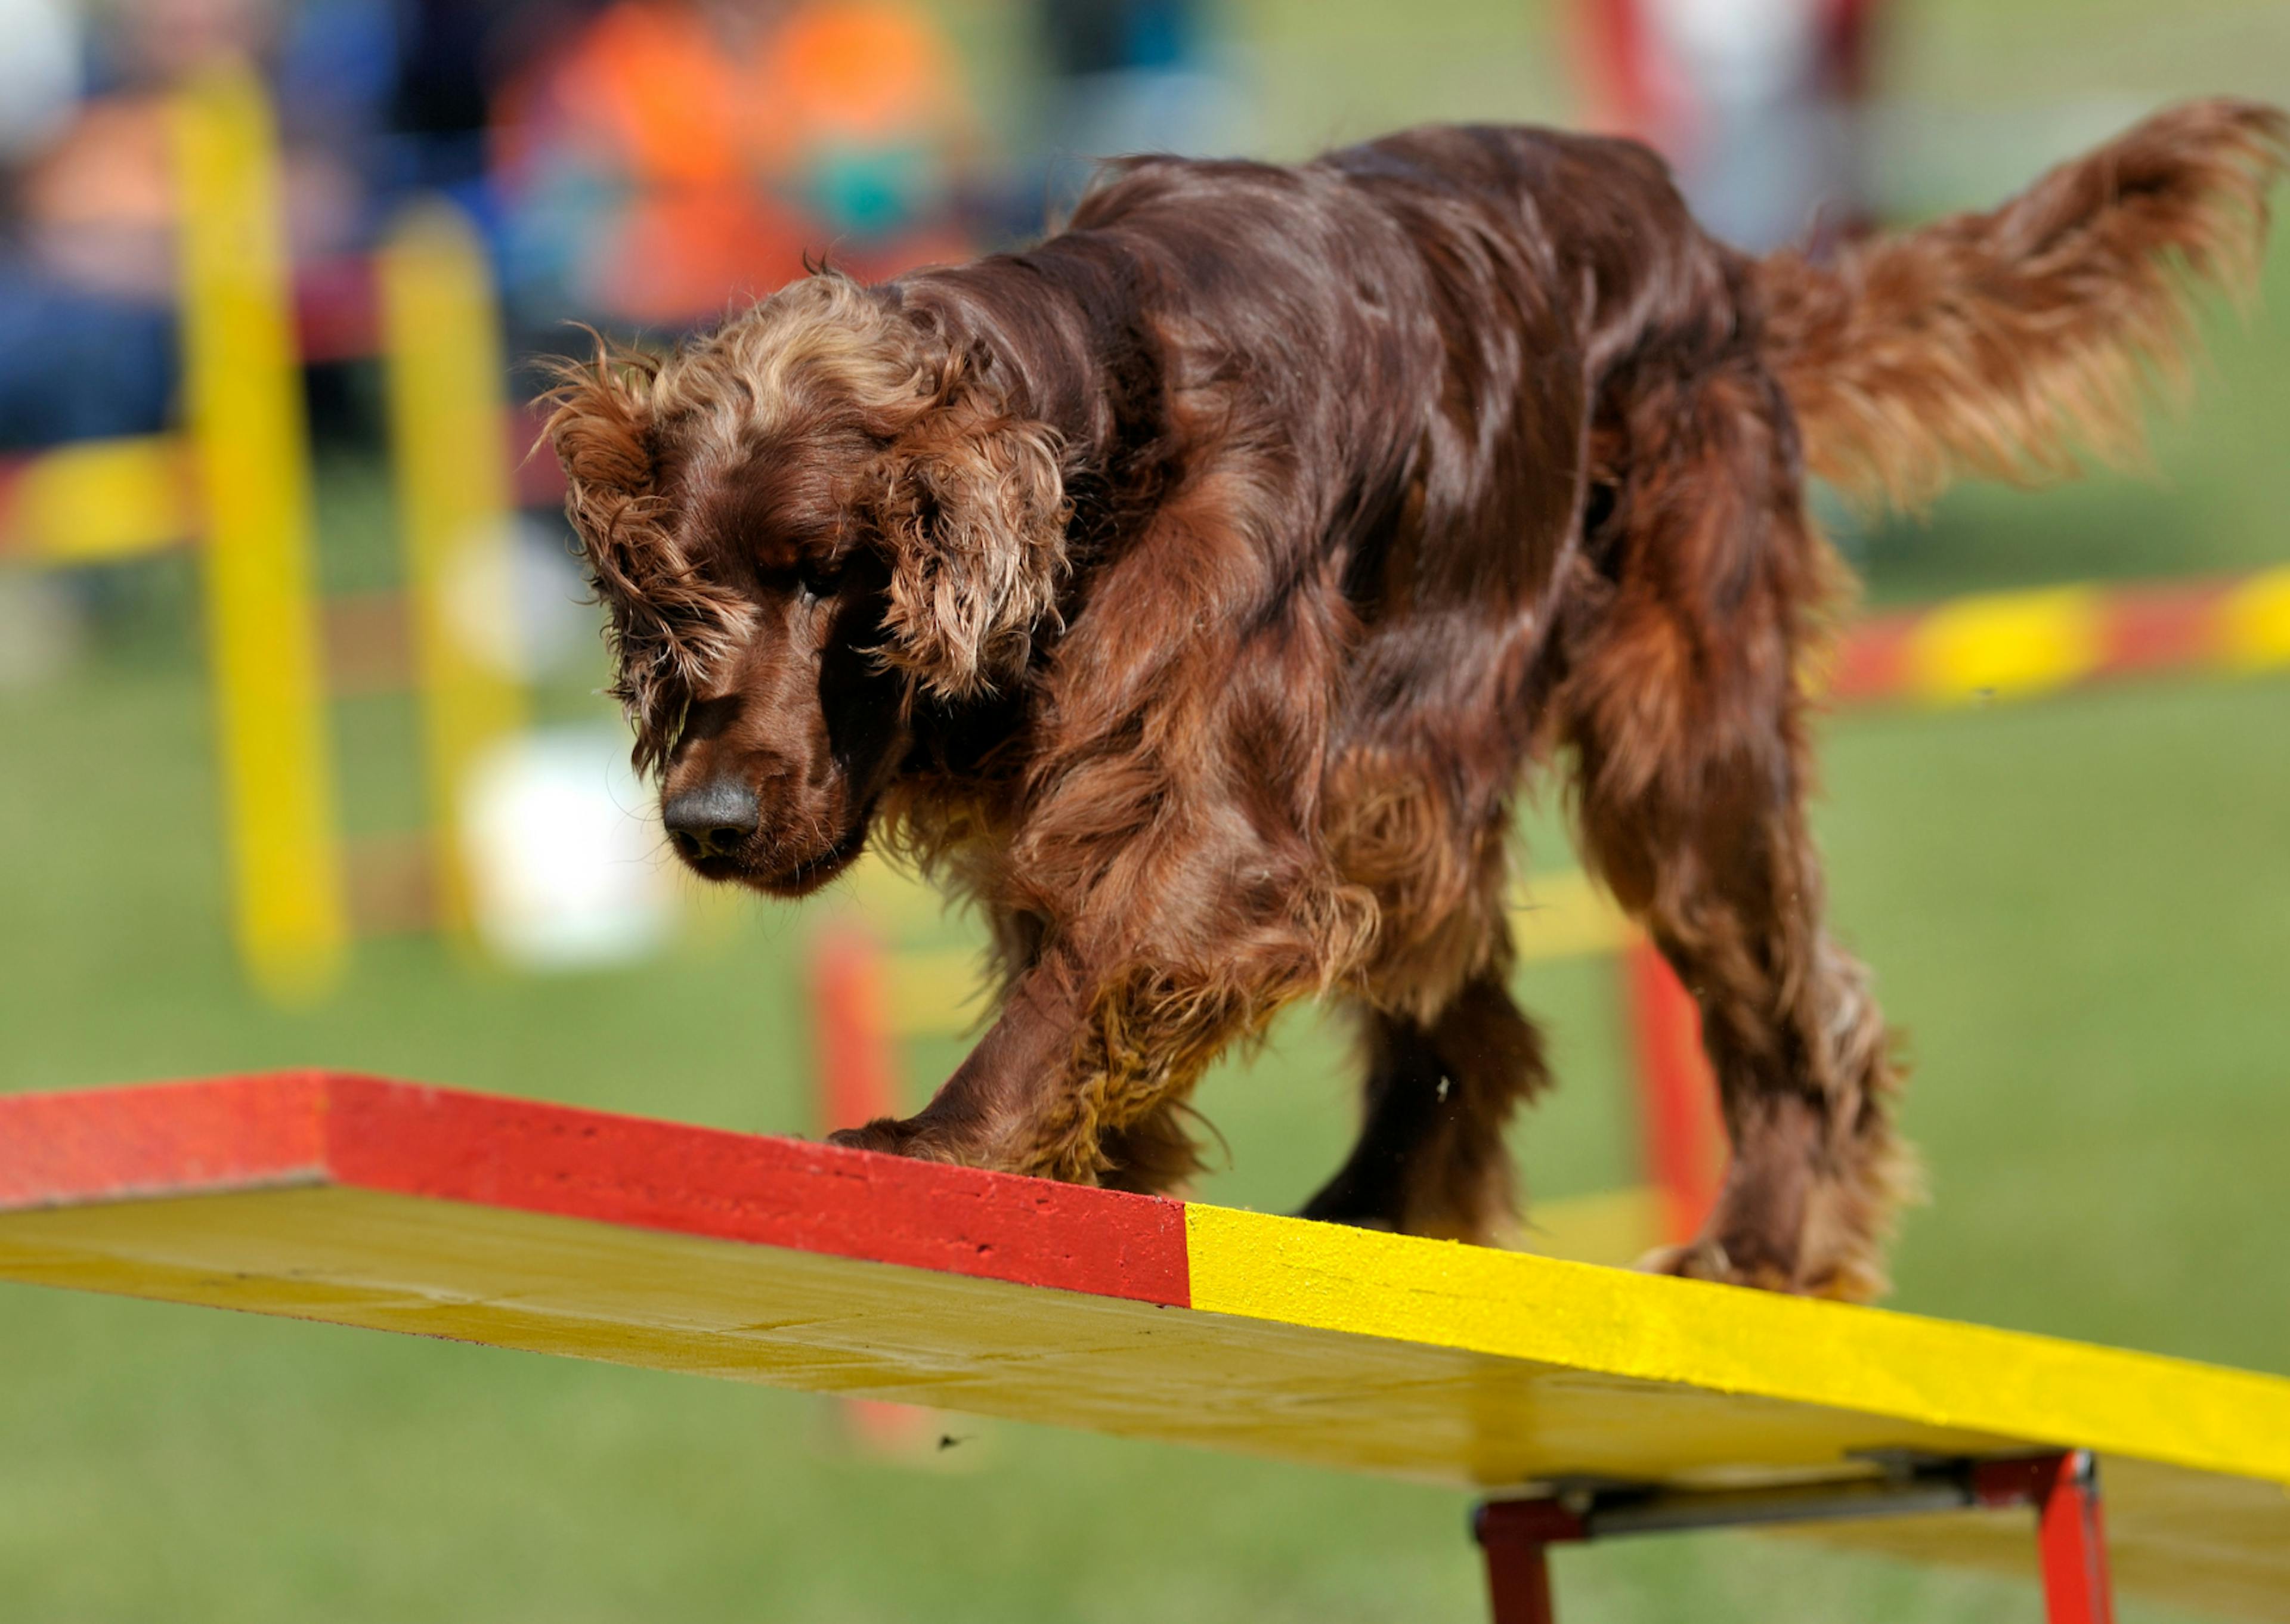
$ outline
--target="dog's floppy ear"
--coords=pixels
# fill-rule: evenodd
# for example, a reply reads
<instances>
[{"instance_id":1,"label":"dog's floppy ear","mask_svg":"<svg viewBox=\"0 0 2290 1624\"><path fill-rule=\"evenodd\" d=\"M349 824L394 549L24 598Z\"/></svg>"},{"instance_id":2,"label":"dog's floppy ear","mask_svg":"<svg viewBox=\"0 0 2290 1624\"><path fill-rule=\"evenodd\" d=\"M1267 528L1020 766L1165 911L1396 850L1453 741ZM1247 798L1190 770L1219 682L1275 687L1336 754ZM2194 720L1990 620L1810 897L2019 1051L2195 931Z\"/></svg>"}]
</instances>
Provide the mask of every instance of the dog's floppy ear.
<instances>
[{"instance_id":1,"label":"dog's floppy ear","mask_svg":"<svg viewBox=\"0 0 2290 1624\"><path fill-rule=\"evenodd\" d=\"M1065 529L1069 509L1064 492L1058 435L1049 426L1011 413L997 392L956 359L934 400L896 437L879 468L878 516L891 561L885 658L932 694L957 699L989 692L1023 672L1038 630L1056 623L1058 593L1066 572Z\"/></svg>"},{"instance_id":2,"label":"dog's floppy ear","mask_svg":"<svg viewBox=\"0 0 2290 1624\"><path fill-rule=\"evenodd\" d=\"M606 607L617 675L609 692L621 701L635 732L635 759L641 771L660 766L673 746L693 694L741 636L746 610L733 595L701 578L662 521L657 485L653 393L661 362L640 351L610 348L601 342L594 360L557 364L544 435L562 462L566 480L566 510L583 552L597 595Z\"/></svg>"},{"instance_id":3,"label":"dog's floppy ear","mask_svg":"<svg viewBox=\"0 0 2290 1624\"><path fill-rule=\"evenodd\" d=\"M600 340L593 360L557 362L549 367L553 386L541 399L550 409L542 433L562 464L567 486L567 513L600 588L630 592L649 571L634 567L629 544L644 545L646 536L624 533L633 513L653 493L653 476L647 388L658 363L640 352L610 348Z\"/></svg>"}]
</instances>

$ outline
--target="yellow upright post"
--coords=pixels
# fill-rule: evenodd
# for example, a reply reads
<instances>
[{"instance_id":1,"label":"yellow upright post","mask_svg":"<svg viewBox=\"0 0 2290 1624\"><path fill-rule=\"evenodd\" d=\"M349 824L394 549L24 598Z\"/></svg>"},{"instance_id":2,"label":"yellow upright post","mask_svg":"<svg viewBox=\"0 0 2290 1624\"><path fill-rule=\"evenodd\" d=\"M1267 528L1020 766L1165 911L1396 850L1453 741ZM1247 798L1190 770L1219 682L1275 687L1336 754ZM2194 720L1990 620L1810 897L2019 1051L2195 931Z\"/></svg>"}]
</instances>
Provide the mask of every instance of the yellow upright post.
<instances>
[{"instance_id":1,"label":"yellow upright post","mask_svg":"<svg viewBox=\"0 0 2290 1624\"><path fill-rule=\"evenodd\" d=\"M183 216L181 262L186 392L208 533L205 594L238 944L257 985L280 997L316 996L340 974L348 928L320 652L307 423L288 309L288 278L271 116L256 80L244 69L222 69L204 77L180 97L174 123Z\"/></svg>"},{"instance_id":2,"label":"yellow upright post","mask_svg":"<svg viewBox=\"0 0 2290 1624\"><path fill-rule=\"evenodd\" d=\"M436 904L441 926L465 931L470 924L460 803L471 763L488 745L523 724L524 696L502 654L514 649L512 500L505 443L506 383L498 308L482 243L464 212L441 199L410 209L393 233L380 261L384 348L397 501L404 533L422 722Z\"/></svg>"}]
</instances>

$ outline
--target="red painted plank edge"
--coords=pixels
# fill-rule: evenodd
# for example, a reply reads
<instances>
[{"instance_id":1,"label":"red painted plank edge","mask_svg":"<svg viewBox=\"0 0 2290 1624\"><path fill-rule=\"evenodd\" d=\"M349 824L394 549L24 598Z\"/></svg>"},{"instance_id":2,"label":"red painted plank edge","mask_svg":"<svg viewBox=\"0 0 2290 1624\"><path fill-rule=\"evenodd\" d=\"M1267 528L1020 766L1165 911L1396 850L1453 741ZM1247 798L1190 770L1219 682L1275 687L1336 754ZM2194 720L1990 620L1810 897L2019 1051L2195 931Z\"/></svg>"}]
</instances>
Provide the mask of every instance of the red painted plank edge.
<instances>
[{"instance_id":1,"label":"red painted plank edge","mask_svg":"<svg viewBox=\"0 0 2290 1624\"><path fill-rule=\"evenodd\" d=\"M1161 1304L1190 1302L1181 1203L810 1144L335 1073L300 1072L120 1089L0 1098L0 1210L242 1189L285 1183L328 1183L875 1261Z\"/></svg>"},{"instance_id":2,"label":"red painted plank edge","mask_svg":"<svg viewBox=\"0 0 2290 1624\"><path fill-rule=\"evenodd\" d=\"M0 1098L0 1211L325 1180L324 1075L301 1072L68 1092L21 1094Z\"/></svg>"}]
</instances>

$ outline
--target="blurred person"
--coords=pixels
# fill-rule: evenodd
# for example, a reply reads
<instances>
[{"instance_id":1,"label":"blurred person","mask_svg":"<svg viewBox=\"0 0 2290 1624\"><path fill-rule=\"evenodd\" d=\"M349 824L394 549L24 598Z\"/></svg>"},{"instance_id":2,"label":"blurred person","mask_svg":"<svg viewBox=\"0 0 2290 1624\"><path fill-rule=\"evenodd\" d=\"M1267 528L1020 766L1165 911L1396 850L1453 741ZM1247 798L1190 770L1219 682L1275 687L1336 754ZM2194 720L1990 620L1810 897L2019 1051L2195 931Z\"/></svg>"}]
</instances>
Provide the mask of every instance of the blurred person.
<instances>
[{"instance_id":1,"label":"blurred person","mask_svg":"<svg viewBox=\"0 0 2290 1624\"><path fill-rule=\"evenodd\" d=\"M397 146L391 174L399 186L446 192L479 218L490 215L488 147L495 103L535 62L548 55L561 41L580 36L604 8L604 0L396 0L395 78L389 94L388 124Z\"/></svg>"},{"instance_id":2,"label":"blurred person","mask_svg":"<svg viewBox=\"0 0 2290 1624\"><path fill-rule=\"evenodd\" d=\"M180 208L171 118L172 95L191 77L220 63L268 61L280 41L281 12L268 0L141 0L91 12L89 92L18 157L12 174L13 232L0 269L0 445L21 448L88 437L154 432L166 422L175 388L176 232ZM356 180L321 144L289 150L283 176L290 234L299 256L326 251L345 242L359 225Z\"/></svg>"},{"instance_id":3,"label":"blurred person","mask_svg":"<svg viewBox=\"0 0 2290 1624\"><path fill-rule=\"evenodd\" d=\"M512 292L529 311L544 303L618 324L681 329L721 314L730 300L766 292L803 273L805 254L826 252L857 275L880 276L923 260L957 257L970 246L956 222L955 180L978 143L952 52L924 15L893 0L620 0L564 52L508 92L496 111L496 161L508 209Z\"/></svg>"},{"instance_id":4,"label":"blurred person","mask_svg":"<svg viewBox=\"0 0 2290 1624\"><path fill-rule=\"evenodd\" d=\"M298 157L318 152L356 173L360 194L380 180L386 166L387 127L399 60L400 0L291 0L279 16L268 68L283 139Z\"/></svg>"},{"instance_id":5,"label":"blurred person","mask_svg":"<svg viewBox=\"0 0 2290 1624\"><path fill-rule=\"evenodd\" d=\"M78 8L34 0L5 0L0 21L11 45L1 85L9 224L0 252L0 448L21 451L73 439L148 430L159 426L172 387L172 342L166 281L168 220L166 131L153 111L133 97L90 96L89 47Z\"/></svg>"},{"instance_id":6,"label":"blurred person","mask_svg":"<svg viewBox=\"0 0 2290 1624\"><path fill-rule=\"evenodd\" d=\"M83 20L76 7L61 0L0 0L0 36L9 45L0 55L0 199L4 199L5 226L0 226L0 448L19 449L106 428L108 404L122 391L116 373L138 374L151 342L131 316L123 323L102 298L77 294L45 268L25 227L23 194L29 173L72 119L86 88Z\"/></svg>"},{"instance_id":7,"label":"blurred person","mask_svg":"<svg viewBox=\"0 0 2290 1624\"><path fill-rule=\"evenodd\" d=\"M1766 250L1813 232L1826 238L1851 233L1868 223L1860 111L1867 91L1876 0L1577 0L1576 20L1592 125L1643 138L1669 158L1697 214L1715 233L1747 249Z\"/></svg>"}]
</instances>

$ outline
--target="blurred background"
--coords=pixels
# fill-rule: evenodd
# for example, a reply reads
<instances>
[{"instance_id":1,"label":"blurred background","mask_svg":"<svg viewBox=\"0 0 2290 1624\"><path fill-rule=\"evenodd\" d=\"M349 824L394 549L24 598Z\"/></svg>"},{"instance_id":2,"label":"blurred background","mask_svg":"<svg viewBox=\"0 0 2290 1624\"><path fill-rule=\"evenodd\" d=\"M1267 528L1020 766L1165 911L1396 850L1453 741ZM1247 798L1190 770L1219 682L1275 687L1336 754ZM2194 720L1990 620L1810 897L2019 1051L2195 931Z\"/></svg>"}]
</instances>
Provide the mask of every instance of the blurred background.
<instances>
[{"instance_id":1,"label":"blurred background","mask_svg":"<svg viewBox=\"0 0 2290 1624\"><path fill-rule=\"evenodd\" d=\"M1151 148L1289 158L1421 119L1530 119L1635 132L1666 149L1713 228L1750 247L1989 204L2173 96L2230 92L2290 102L2290 6L2267 0L0 0L0 1089L31 1091L315 1063L764 1132L812 1133L850 1102L828 1087L837 967L864 940L860 986L910 1104L955 1063L962 1038L896 1011L941 996L972 936L877 876L799 909L694 892L661 849L602 685L605 660L532 439L532 358L586 343L572 322L662 341L799 274L807 252L869 276L1021 240L1085 182L1091 156ZM1934 1187L1899 1247L1897 1307L2290 1372L2290 268L2278 246L2249 320L2215 310L2194 404L2160 428L2155 469L2037 495L1966 488L1918 524L1835 519L1877 614L2030 588L1987 610L2057 645L2107 588L2159 581L2186 657L2090 685L2072 653L1844 706L1826 724L1821 821L1842 932L1873 965L1918 1069L1905 1116ZM191 1310L0 1287L0 1612L12 1619L1412 1620L1483 1616L1461 1495L965 1419L904 1450L802 1396ZM1584 1620L2002 1620L2032 1617L2032 1589L1717 1534L1559 1556L1566 1616ZM1561 1090L1516 1136L1530 1192L1555 1205L1641 1179L1629 1003L1603 947L1527 964L1520 993L1552 1032ZM1352 1116L1341 1036L1306 1011L1201 1094L1231 1149L1205 1199L1286 1210L1338 1162ZM1525 815L1528 863L1562 893L1573 862L1555 792Z\"/></svg>"}]
</instances>

